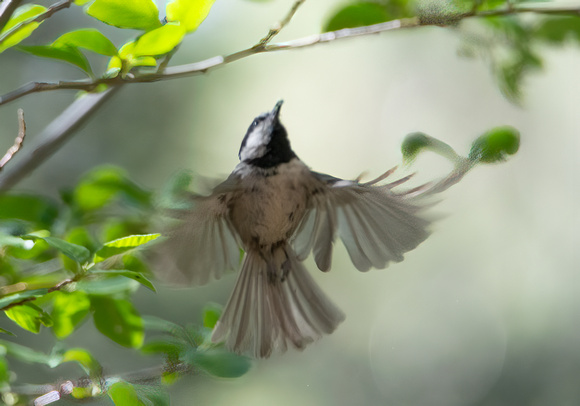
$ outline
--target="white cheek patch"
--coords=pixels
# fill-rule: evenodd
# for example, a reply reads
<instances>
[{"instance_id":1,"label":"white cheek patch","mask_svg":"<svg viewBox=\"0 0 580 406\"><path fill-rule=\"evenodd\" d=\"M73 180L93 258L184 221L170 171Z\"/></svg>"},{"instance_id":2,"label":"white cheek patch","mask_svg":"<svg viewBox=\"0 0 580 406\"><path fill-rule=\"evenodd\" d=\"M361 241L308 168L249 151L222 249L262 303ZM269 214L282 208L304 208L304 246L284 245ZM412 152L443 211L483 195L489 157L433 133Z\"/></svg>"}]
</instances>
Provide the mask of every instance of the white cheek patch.
<instances>
[{"instance_id":1,"label":"white cheek patch","mask_svg":"<svg viewBox=\"0 0 580 406\"><path fill-rule=\"evenodd\" d=\"M246 142L240 154L240 157L242 161L249 159L253 159L261 157L266 153L266 146L270 140L270 136L265 130L263 122L248 135Z\"/></svg>"}]
</instances>

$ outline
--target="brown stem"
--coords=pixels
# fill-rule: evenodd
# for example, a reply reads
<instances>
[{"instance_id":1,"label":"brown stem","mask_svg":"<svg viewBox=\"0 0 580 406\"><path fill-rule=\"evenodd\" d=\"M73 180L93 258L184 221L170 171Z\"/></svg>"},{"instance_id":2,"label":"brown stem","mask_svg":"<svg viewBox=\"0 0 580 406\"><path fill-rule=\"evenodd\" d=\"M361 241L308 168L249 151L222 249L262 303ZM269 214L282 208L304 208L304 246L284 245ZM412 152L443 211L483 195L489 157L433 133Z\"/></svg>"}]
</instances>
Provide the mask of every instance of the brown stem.
<instances>
[{"instance_id":1,"label":"brown stem","mask_svg":"<svg viewBox=\"0 0 580 406\"><path fill-rule=\"evenodd\" d=\"M12 158L20 149L23 144L26 133L26 124L24 118L24 114L22 109L18 109L19 127L19 131L17 136L12 147L10 147L4 156L0 160L0 172L3 168Z\"/></svg>"}]
</instances>

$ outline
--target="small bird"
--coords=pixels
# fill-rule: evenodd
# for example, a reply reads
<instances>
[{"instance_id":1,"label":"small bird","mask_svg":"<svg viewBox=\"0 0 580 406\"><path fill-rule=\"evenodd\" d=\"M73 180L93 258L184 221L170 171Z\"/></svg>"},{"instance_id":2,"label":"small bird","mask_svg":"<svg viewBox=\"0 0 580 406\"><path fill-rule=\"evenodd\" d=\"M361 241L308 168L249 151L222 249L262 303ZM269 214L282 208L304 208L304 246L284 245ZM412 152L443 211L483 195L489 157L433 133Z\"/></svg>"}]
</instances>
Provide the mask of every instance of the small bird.
<instances>
[{"instance_id":1,"label":"small bird","mask_svg":"<svg viewBox=\"0 0 580 406\"><path fill-rule=\"evenodd\" d=\"M392 188L405 182L409 176L385 185L379 185L393 170L370 182L350 181L312 171L297 156L291 148L285 128L279 120L283 101L279 101L271 111L257 116L248 129L239 150L239 163L228 178L212 190L209 196L189 195L190 208L173 210L173 216L180 220L168 234L168 255L175 268L188 276L192 283L200 285L221 277L225 270L239 268L240 248L245 252L236 284L211 337L213 342L225 342L226 349L261 359L286 351L289 346L301 349L324 334L331 334L345 317L318 286L302 263L312 251L319 270L330 271L333 245L337 237L342 240L355 267L360 271L386 267L390 261L402 262L404 253L415 248L428 237L429 221L419 215L421 206L409 191L397 193Z\"/></svg>"}]
</instances>

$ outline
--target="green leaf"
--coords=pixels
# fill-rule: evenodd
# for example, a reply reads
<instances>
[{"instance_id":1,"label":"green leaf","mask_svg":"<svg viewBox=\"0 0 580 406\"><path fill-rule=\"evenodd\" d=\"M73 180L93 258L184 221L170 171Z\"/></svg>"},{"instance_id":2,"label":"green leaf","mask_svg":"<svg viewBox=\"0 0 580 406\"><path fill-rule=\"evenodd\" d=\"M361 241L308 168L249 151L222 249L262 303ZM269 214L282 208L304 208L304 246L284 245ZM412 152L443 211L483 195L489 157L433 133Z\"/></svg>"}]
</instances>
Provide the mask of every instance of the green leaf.
<instances>
[{"instance_id":1,"label":"green leaf","mask_svg":"<svg viewBox=\"0 0 580 406\"><path fill-rule=\"evenodd\" d=\"M155 3L151 0L97 0L87 8L87 14L107 24L122 28L127 28L148 31L160 27L161 23L159 20L159 12Z\"/></svg>"},{"instance_id":2,"label":"green leaf","mask_svg":"<svg viewBox=\"0 0 580 406\"><path fill-rule=\"evenodd\" d=\"M0 232L0 247L16 247L24 250L28 250L35 246L33 242L29 240L25 240L19 237L14 236Z\"/></svg>"},{"instance_id":3,"label":"green leaf","mask_svg":"<svg viewBox=\"0 0 580 406\"><path fill-rule=\"evenodd\" d=\"M101 366L95 358L86 350L82 348L74 348L65 352L63 357L62 362L69 362L73 361L78 363L87 374L93 379L100 377L102 374L102 370Z\"/></svg>"},{"instance_id":4,"label":"green leaf","mask_svg":"<svg viewBox=\"0 0 580 406\"><path fill-rule=\"evenodd\" d=\"M41 237L37 235L31 234L27 234L22 238L40 239L46 242L50 246L58 250L68 257L82 264L88 261L90 257L90 251L85 247L79 245L73 244L64 240L54 237Z\"/></svg>"},{"instance_id":5,"label":"green leaf","mask_svg":"<svg viewBox=\"0 0 580 406\"><path fill-rule=\"evenodd\" d=\"M88 315L90 308L90 301L86 293L79 291L69 293L63 292L54 292L55 297L51 314L53 321L53 326L52 330L58 339L62 339L70 335L84 318Z\"/></svg>"},{"instance_id":6,"label":"green leaf","mask_svg":"<svg viewBox=\"0 0 580 406\"><path fill-rule=\"evenodd\" d=\"M92 254L100 247L100 243L95 240L89 232L87 228L79 226L80 227L75 227L69 230L64 239L69 242L77 245L86 247ZM74 273L77 274L83 270L80 268L78 262L67 257L63 256L62 258L64 267Z\"/></svg>"},{"instance_id":7,"label":"green leaf","mask_svg":"<svg viewBox=\"0 0 580 406\"><path fill-rule=\"evenodd\" d=\"M190 364L203 370L216 377L231 378L239 377L245 374L250 368L251 364L248 358L232 353L227 352L224 350L214 349L203 351L199 351L192 349L187 353L186 361Z\"/></svg>"},{"instance_id":8,"label":"green leaf","mask_svg":"<svg viewBox=\"0 0 580 406\"><path fill-rule=\"evenodd\" d=\"M6 360L2 357L0 357L0 390L4 393L8 392L7 388L5 385L9 383L10 377L10 369Z\"/></svg>"},{"instance_id":9,"label":"green leaf","mask_svg":"<svg viewBox=\"0 0 580 406\"><path fill-rule=\"evenodd\" d=\"M113 299L103 296L91 296L91 304L94 311L93 316L95 325L100 332L112 340L123 346L131 348L138 348L142 345L144 337L143 322L140 316L129 300Z\"/></svg>"},{"instance_id":10,"label":"green leaf","mask_svg":"<svg viewBox=\"0 0 580 406\"><path fill-rule=\"evenodd\" d=\"M22 46L18 47L18 50L40 57L56 59L69 63L79 68L88 74L92 76L92 70L86 57L75 47L70 47L66 46L58 47L50 45L39 45L37 46Z\"/></svg>"},{"instance_id":11,"label":"green leaf","mask_svg":"<svg viewBox=\"0 0 580 406\"><path fill-rule=\"evenodd\" d=\"M141 273L127 270L93 270L89 272L92 275L98 275L119 276L123 276L129 278L138 282L147 288L154 292L156 292L155 288L151 281L142 274Z\"/></svg>"},{"instance_id":12,"label":"green leaf","mask_svg":"<svg viewBox=\"0 0 580 406\"><path fill-rule=\"evenodd\" d=\"M42 288L43 289L38 289L20 292L0 298L0 309L1 309L9 305L29 298L36 297L40 297L48 294L48 289Z\"/></svg>"},{"instance_id":13,"label":"green leaf","mask_svg":"<svg viewBox=\"0 0 580 406\"><path fill-rule=\"evenodd\" d=\"M178 22L185 28L186 32L190 32L195 31L208 15L211 8L216 0L171 0L166 7L167 20L170 22Z\"/></svg>"},{"instance_id":14,"label":"green leaf","mask_svg":"<svg viewBox=\"0 0 580 406\"><path fill-rule=\"evenodd\" d=\"M174 331L183 328L177 324L170 321L153 316L147 315L149 316L143 316L144 327L146 330L159 331L170 333Z\"/></svg>"},{"instance_id":15,"label":"green leaf","mask_svg":"<svg viewBox=\"0 0 580 406\"><path fill-rule=\"evenodd\" d=\"M106 37L102 33L95 29L81 29L65 33L53 42L52 46L59 47L63 47L63 46L83 48L102 55L111 56L117 55L117 50L114 44Z\"/></svg>"},{"instance_id":16,"label":"green leaf","mask_svg":"<svg viewBox=\"0 0 580 406\"><path fill-rule=\"evenodd\" d=\"M0 33L0 53L7 49L16 45L29 36L42 23L34 22L27 23L41 14L47 11L47 8L43 6L32 4L25 4L25 5L18 7L6 25ZM22 23L26 23L26 25L18 25Z\"/></svg>"},{"instance_id":17,"label":"green leaf","mask_svg":"<svg viewBox=\"0 0 580 406\"><path fill-rule=\"evenodd\" d=\"M150 193L144 190L134 183L130 181L123 170L114 166L103 166L92 170L83 176L73 193L73 200L80 209L86 211L90 211L100 209L110 202L116 196L123 195L142 205L149 205L150 201Z\"/></svg>"},{"instance_id":18,"label":"green leaf","mask_svg":"<svg viewBox=\"0 0 580 406\"><path fill-rule=\"evenodd\" d=\"M512 127L506 126L493 128L476 139L473 143L469 155L469 159L476 162L491 163L505 160L507 156L515 154L519 150L520 136L519 131Z\"/></svg>"},{"instance_id":19,"label":"green leaf","mask_svg":"<svg viewBox=\"0 0 580 406\"><path fill-rule=\"evenodd\" d=\"M91 295L99 295L110 296L124 294L136 291L140 284L133 280L120 276L116 277L103 278L96 280L88 280L88 279L79 281L76 285L77 289L82 291Z\"/></svg>"},{"instance_id":20,"label":"green leaf","mask_svg":"<svg viewBox=\"0 0 580 406\"><path fill-rule=\"evenodd\" d=\"M169 394L166 389L162 386L144 385L134 385L134 387L137 392L138 397L148 406L170 406L170 399Z\"/></svg>"},{"instance_id":21,"label":"green leaf","mask_svg":"<svg viewBox=\"0 0 580 406\"><path fill-rule=\"evenodd\" d=\"M392 18L391 17L384 6L378 3L366 2L360 2L362 3L349 4L339 10L329 19L324 27L323 32L334 31L346 28L351 28L375 24L387 21Z\"/></svg>"},{"instance_id":22,"label":"green leaf","mask_svg":"<svg viewBox=\"0 0 580 406\"><path fill-rule=\"evenodd\" d=\"M107 258L125 253L147 243L156 239L162 235L160 234L148 234L144 235L134 235L121 238L105 243L101 249L96 252L94 262L100 262Z\"/></svg>"},{"instance_id":23,"label":"green leaf","mask_svg":"<svg viewBox=\"0 0 580 406\"><path fill-rule=\"evenodd\" d=\"M169 52L181 42L186 32L184 27L177 24L169 23L158 28L148 32L140 37L135 44L133 52L133 57L149 56L162 55Z\"/></svg>"},{"instance_id":24,"label":"green leaf","mask_svg":"<svg viewBox=\"0 0 580 406\"><path fill-rule=\"evenodd\" d=\"M212 330L220 317L223 309L220 305L213 303L209 303L204 306L203 311L203 326L208 328Z\"/></svg>"},{"instance_id":25,"label":"green leaf","mask_svg":"<svg viewBox=\"0 0 580 406\"><path fill-rule=\"evenodd\" d=\"M0 333L3 334L14 336L16 336L15 334L10 331L0 327Z\"/></svg>"},{"instance_id":26,"label":"green leaf","mask_svg":"<svg viewBox=\"0 0 580 406\"><path fill-rule=\"evenodd\" d=\"M552 17L546 17L540 24L536 32L537 37L542 39L552 44L561 44L568 40L573 40L580 41L580 17L576 16L554 16Z\"/></svg>"},{"instance_id":27,"label":"green leaf","mask_svg":"<svg viewBox=\"0 0 580 406\"><path fill-rule=\"evenodd\" d=\"M58 216L58 206L51 200L43 197L30 195L14 195L4 194L0 196L0 219L18 219L33 223L36 228L50 228Z\"/></svg>"},{"instance_id":28,"label":"green leaf","mask_svg":"<svg viewBox=\"0 0 580 406\"><path fill-rule=\"evenodd\" d=\"M52 322L49 315L36 305L29 303L25 303L21 305L13 307L5 311L5 314L12 320L21 327L26 330L37 334L40 330L40 325L51 326Z\"/></svg>"},{"instance_id":29,"label":"green leaf","mask_svg":"<svg viewBox=\"0 0 580 406\"><path fill-rule=\"evenodd\" d=\"M111 399L114 405L119 406L126 406L130 405L141 406L147 406L139 398L135 389L132 384L125 381L120 380L113 384L108 388L107 394Z\"/></svg>"},{"instance_id":30,"label":"green leaf","mask_svg":"<svg viewBox=\"0 0 580 406\"><path fill-rule=\"evenodd\" d=\"M60 363L61 357L53 355L48 355L25 346L19 344L4 340L0 340L0 345L6 349L7 354L21 361L29 363L35 363L44 364L53 367L57 366Z\"/></svg>"},{"instance_id":31,"label":"green leaf","mask_svg":"<svg viewBox=\"0 0 580 406\"><path fill-rule=\"evenodd\" d=\"M101 388L94 383L93 383L86 387L73 387L71 394L72 398L81 400L85 399L90 400L88 399L94 398L102 393Z\"/></svg>"},{"instance_id":32,"label":"green leaf","mask_svg":"<svg viewBox=\"0 0 580 406\"><path fill-rule=\"evenodd\" d=\"M403 161L407 164L413 162L421 151L432 151L454 162L456 162L459 158L456 152L447 144L435 138L420 132L407 134L401 146Z\"/></svg>"},{"instance_id":33,"label":"green leaf","mask_svg":"<svg viewBox=\"0 0 580 406\"><path fill-rule=\"evenodd\" d=\"M74 0L74 4L80 6L81 6L93 0Z\"/></svg>"},{"instance_id":34,"label":"green leaf","mask_svg":"<svg viewBox=\"0 0 580 406\"><path fill-rule=\"evenodd\" d=\"M123 269L127 269L127 270L140 273L146 275L148 275L150 272L148 265L141 259L135 255L129 254L125 254L122 258L123 265Z\"/></svg>"},{"instance_id":35,"label":"green leaf","mask_svg":"<svg viewBox=\"0 0 580 406\"><path fill-rule=\"evenodd\" d=\"M119 50L119 57L114 57L110 60L107 68L107 72L113 73L118 70L120 70L124 73L129 72L133 67L142 66L157 66L157 61L154 57L148 56L144 56L138 57L134 55L136 43L135 41L130 41L123 45Z\"/></svg>"},{"instance_id":36,"label":"green leaf","mask_svg":"<svg viewBox=\"0 0 580 406\"><path fill-rule=\"evenodd\" d=\"M526 74L541 69L543 63L541 58L536 55L529 50L525 49L512 51L512 58L497 68L497 76L499 80L500 89L505 97L511 101L517 103L521 98L521 87Z\"/></svg>"},{"instance_id":37,"label":"green leaf","mask_svg":"<svg viewBox=\"0 0 580 406\"><path fill-rule=\"evenodd\" d=\"M157 354L164 354L168 356L179 357L185 350L189 348L188 344L175 337L165 337L163 338L157 339L149 341L141 347L141 352L146 355Z\"/></svg>"}]
</instances>

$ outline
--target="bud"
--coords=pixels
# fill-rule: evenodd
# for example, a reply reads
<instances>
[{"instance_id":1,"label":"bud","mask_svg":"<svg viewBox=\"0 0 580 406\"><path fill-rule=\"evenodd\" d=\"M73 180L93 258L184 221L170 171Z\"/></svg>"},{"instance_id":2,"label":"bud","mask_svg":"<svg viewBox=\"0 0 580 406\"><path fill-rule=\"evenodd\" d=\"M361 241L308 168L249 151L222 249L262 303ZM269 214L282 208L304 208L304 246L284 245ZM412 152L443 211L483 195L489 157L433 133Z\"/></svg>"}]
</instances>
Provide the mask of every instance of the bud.
<instances>
[{"instance_id":1,"label":"bud","mask_svg":"<svg viewBox=\"0 0 580 406\"><path fill-rule=\"evenodd\" d=\"M505 160L507 156L515 154L519 148L520 134L515 128L508 126L504 126L491 129L479 137L473 143L469 155L469 159L475 162L491 163Z\"/></svg>"}]
</instances>

